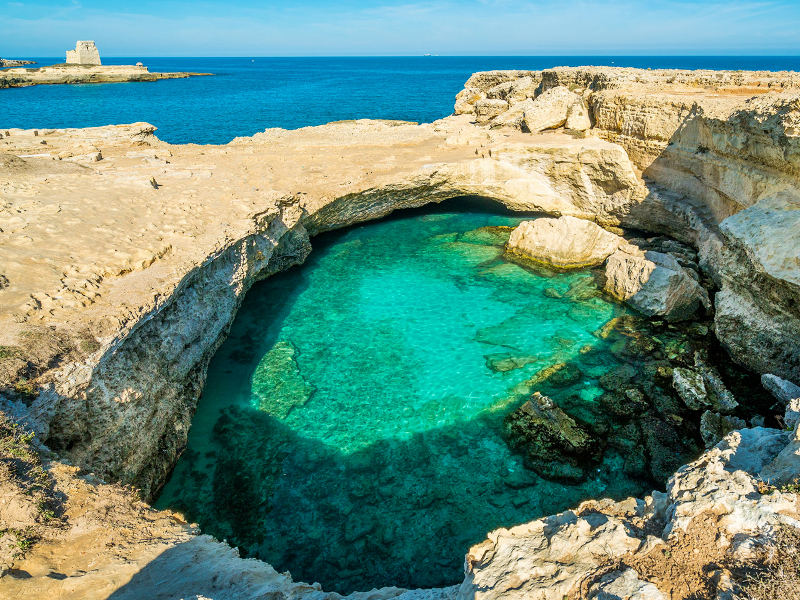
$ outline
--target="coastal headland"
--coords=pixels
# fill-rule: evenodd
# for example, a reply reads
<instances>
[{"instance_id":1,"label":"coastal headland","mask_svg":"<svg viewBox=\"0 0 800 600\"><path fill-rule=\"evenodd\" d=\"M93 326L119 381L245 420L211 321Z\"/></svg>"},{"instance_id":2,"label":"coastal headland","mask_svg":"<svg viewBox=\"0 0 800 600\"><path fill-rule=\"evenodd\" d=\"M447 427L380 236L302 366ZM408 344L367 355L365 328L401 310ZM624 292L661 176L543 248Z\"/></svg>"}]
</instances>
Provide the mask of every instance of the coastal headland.
<instances>
[{"instance_id":1,"label":"coastal headland","mask_svg":"<svg viewBox=\"0 0 800 600\"><path fill-rule=\"evenodd\" d=\"M0 89L5 88L25 87L36 85L105 83L144 82L150 82L165 79L177 79L195 76L207 76L211 73L178 72L160 73L151 73L146 66L124 65L80 65L64 64L41 67L36 69L30 68L11 68L0 71Z\"/></svg>"},{"instance_id":2,"label":"coastal headland","mask_svg":"<svg viewBox=\"0 0 800 600\"><path fill-rule=\"evenodd\" d=\"M479 196L511 209L557 216L567 237L580 235L574 221L591 221L609 234L632 230L669 237L693 248L705 279L715 335L737 363L761 375L785 414L785 430L740 424L695 461L675 472L665 490L643 499L589 501L570 511L492 533L466 555L464 583L440 590L386 589L350 595L353 599L628 598L688 598L734 590L728 563L747 560L756 542L800 521L796 488L781 486L800 476L800 402L796 402L800 370L800 75L789 73L689 71L580 67L533 71L493 71L473 74L457 98L454 115L430 124L359 120L289 131L275 128L222 146L170 145L157 139L154 126L143 123L82 129L0 131L0 410L37 434L32 440L4 419L0 425L22 475L0 477L3 528L11 532L0 539L0 593L41 597L341 598L314 585L302 584L200 532L177 514L152 510L126 486L136 486L147 501L162 487L183 448L211 358L222 342L251 284L305 261L316 234L451 198ZM63 66L0 72L0 88L11 72L26 71L24 78L70 78L68 71L116 68Z\"/></svg>"}]
</instances>

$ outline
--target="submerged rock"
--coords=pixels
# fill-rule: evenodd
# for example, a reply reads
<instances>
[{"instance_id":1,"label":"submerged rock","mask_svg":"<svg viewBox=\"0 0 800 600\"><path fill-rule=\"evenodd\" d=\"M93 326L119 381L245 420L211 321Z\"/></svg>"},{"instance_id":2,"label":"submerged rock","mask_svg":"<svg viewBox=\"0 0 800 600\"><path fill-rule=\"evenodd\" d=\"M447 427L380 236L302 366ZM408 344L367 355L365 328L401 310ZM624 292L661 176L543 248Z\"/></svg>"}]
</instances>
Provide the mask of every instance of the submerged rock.
<instances>
[{"instance_id":1,"label":"submerged rock","mask_svg":"<svg viewBox=\"0 0 800 600\"><path fill-rule=\"evenodd\" d=\"M253 378L252 390L258 401L259 409L274 416L279 419L285 419L293 408L304 405L309 399L315 390L314 386L307 384L301 375L296 360L297 350L291 342L282 341L276 343L272 349L264 356L256 368Z\"/></svg>"},{"instance_id":2,"label":"submerged rock","mask_svg":"<svg viewBox=\"0 0 800 600\"><path fill-rule=\"evenodd\" d=\"M512 233L506 247L507 256L512 260L524 263L531 262L552 268L561 269L583 268L600 265L625 242L623 238L607 231L593 222L568 216L557 218L542 218L531 221L523 221Z\"/></svg>"},{"instance_id":3,"label":"submerged rock","mask_svg":"<svg viewBox=\"0 0 800 600\"><path fill-rule=\"evenodd\" d=\"M472 230L458 236L458 241L482 245L495 246L504 246L508 241L513 228L506 226L487 226Z\"/></svg>"},{"instance_id":4,"label":"submerged rock","mask_svg":"<svg viewBox=\"0 0 800 600\"><path fill-rule=\"evenodd\" d=\"M537 356L524 355L502 354L486 355L486 366L491 370L497 372L507 372L521 368L529 364L536 362Z\"/></svg>"},{"instance_id":5,"label":"submerged rock","mask_svg":"<svg viewBox=\"0 0 800 600\"><path fill-rule=\"evenodd\" d=\"M708 397L702 375L696 371L691 369L678 367L673 369L673 385L675 389L688 408L695 410L699 410L709 405Z\"/></svg>"},{"instance_id":6,"label":"submerged rock","mask_svg":"<svg viewBox=\"0 0 800 600\"><path fill-rule=\"evenodd\" d=\"M514 450L522 454L526 466L546 478L566 482L576 482L585 478L585 468L599 462L602 458L604 447L603 443L592 434L586 425L565 413L551 399L536 392L529 401L505 418L503 428L505 436Z\"/></svg>"},{"instance_id":7,"label":"submerged rock","mask_svg":"<svg viewBox=\"0 0 800 600\"><path fill-rule=\"evenodd\" d=\"M582 376L581 370L574 364L564 362L555 364L540 370L529 380L526 383L531 386L542 384L546 384L556 387L564 387L572 384L578 381Z\"/></svg>"}]
</instances>

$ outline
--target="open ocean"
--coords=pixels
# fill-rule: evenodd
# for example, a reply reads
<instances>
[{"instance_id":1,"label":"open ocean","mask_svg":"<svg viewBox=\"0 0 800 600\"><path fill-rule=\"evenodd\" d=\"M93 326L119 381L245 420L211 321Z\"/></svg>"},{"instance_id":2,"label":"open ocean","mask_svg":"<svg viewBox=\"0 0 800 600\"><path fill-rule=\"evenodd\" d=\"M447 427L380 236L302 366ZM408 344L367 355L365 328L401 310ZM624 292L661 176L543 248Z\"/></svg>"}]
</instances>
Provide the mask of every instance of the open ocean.
<instances>
[{"instance_id":1,"label":"open ocean","mask_svg":"<svg viewBox=\"0 0 800 600\"><path fill-rule=\"evenodd\" d=\"M249 136L270 127L297 128L356 118L391 119L430 122L452 113L455 96L472 72L497 69L526 69L537 70L559 66L605 65L652 68L771 70L800 70L800 57L747 56L704 57L438 57L299 58L103 58L105 64L134 64L140 60L154 72L187 71L212 73L216 76L142 83L112 84L48 85L0 90L0 128L52 128L83 127L144 121L156 125L158 138L173 143L224 144L239 136ZM64 62L59 58L32 58L40 66Z\"/></svg>"}]
</instances>

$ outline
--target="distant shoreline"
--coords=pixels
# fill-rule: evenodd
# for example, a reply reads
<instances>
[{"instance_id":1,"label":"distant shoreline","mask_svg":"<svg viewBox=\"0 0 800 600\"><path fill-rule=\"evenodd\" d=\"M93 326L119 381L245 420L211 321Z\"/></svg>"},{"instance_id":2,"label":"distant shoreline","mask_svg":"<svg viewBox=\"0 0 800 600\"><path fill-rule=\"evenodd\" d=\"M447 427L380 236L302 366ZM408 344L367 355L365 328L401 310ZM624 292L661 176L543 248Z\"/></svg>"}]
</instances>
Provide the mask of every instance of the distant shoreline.
<instances>
[{"instance_id":1,"label":"distant shoreline","mask_svg":"<svg viewBox=\"0 0 800 600\"><path fill-rule=\"evenodd\" d=\"M8 68L0 71L0 89L24 87L40 85L142 82L213 75L212 73L184 72L150 73L147 67L138 65L94 65L59 64L36 68ZM26 64L36 64L30 61Z\"/></svg>"}]
</instances>

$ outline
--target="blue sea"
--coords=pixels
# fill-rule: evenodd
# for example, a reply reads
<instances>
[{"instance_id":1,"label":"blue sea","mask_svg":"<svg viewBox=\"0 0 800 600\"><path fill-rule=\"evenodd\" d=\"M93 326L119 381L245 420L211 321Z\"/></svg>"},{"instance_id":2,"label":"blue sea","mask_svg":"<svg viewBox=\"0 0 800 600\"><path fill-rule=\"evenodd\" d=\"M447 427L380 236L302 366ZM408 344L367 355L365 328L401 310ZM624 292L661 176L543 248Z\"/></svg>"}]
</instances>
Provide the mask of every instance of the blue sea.
<instances>
[{"instance_id":1,"label":"blue sea","mask_svg":"<svg viewBox=\"0 0 800 600\"><path fill-rule=\"evenodd\" d=\"M157 126L160 139L173 143L224 144L239 136L248 136L273 126L290 129L347 119L374 118L430 122L451 114L455 96L472 72L496 69L543 69L558 66L602 65L653 68L772 70L800 70L800 57L690 57L684 56L662 57L437 57L312 58L156 58L118 57L104 59L105 64L134 64L142 60L153 72L193 71L211 73L215 76L144 83L39 86L0 90L0 128L50 128L83 127L144 121ZM36 58L37 66L61 63L64 57Z\"/></svg>"}]
</instances>

